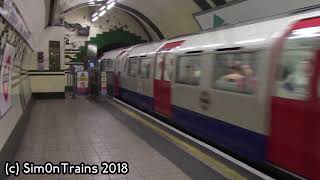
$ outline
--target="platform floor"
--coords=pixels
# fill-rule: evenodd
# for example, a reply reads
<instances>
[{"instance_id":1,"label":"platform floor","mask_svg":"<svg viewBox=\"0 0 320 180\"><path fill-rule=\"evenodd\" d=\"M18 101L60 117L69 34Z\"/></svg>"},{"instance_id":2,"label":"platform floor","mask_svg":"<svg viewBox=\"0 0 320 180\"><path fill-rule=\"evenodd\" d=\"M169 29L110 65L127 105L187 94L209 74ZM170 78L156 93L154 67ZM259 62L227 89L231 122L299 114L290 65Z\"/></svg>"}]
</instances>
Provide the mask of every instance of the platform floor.
<instances>
[{"instance_id":1,"label":"platform floor","mask_svg":"<svg viewBox=\"0 0 320 180\"><path fill-rule=\"evenodd\" d=\"M33 108L30 121L27 126L26 131L15 158L19 162L27 161L42 164L48 161L54 162L67 161L77 164L82 162L90 164L99 164L104 161L127 161L129 164L130 172L126 175L71 175L29 176L23 175L17 178L11 177L8 179L84 179L88 180L93 179L127 179L131 180L142 179L162 180L197 179L225 179L220 175L191 157L179 152L175 146L164 140L157 140L157 135L152 135L144 134L149 140L143 139L143 136L136 134L140 131L139 127L135 127L136 133L125 121L132 122L128 117L121 115L116 117L114 113L109 111L98 103L90 101L85 98L81 97L76 99L54 100L37 100ZM160 152L154 145L158 146L165 150ZM141 129L144 133L148 130ZM124 120L118 120L122 116Z\"/></svg>"}]
</instances>

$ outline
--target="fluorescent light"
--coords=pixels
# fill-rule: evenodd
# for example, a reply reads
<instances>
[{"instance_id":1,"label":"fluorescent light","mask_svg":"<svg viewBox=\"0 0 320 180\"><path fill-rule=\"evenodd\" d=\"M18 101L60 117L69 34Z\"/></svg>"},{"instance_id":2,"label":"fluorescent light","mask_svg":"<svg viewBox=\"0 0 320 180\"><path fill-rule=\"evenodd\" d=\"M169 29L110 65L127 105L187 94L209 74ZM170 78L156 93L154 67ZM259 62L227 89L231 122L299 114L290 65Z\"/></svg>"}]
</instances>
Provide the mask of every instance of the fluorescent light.
<instances>
[{"instance_id":1,"label":"fluorescent light","mask_svg":"<svg viewBox=\"0 0 320 180\"><path fill-rule=\"evenodd\" d=\"M93 5L96 3L94 2L90 2L87 4Z\"/></svg>"},{"instance_id":2,"label":"fluorescent light","mask_svg":"<svg viewBox=\"0 0 320 180\"><path fill-rule=\"evenodd\" d=\"M97 21L99 18L99 16L97 16L93 18L92 21L93 22Z\"/></svg>"},{"instance_id":3,"label":"fluorescent light","mask_svg":"<svg viewBox=\"0 0 320 180\"><path fill-rule=\"evenodd\" d=\"M94 0L88 0L88 2L94 2Z\"/></svg>"},{"instance_id":4,"label":"fluorescent light","mask_svg":"<svg viewBox=\"0 0 320 180\"><path fill-rule=\"evenodd\" d=\"M255 39L247 40L235 42L234 44L243 44L252 43L265 41L265 39L263 38L259 38Z\"/></svg>"},{"instance_id":5,"label":"fluorescent light","mask_svg":"<svg viewBox=\"0 0 320 180\"><path fill-rule=\"evenodd\" d=\"M93 14L92 17L95 17L99 14L97 12Z\"/></svg>"},{"instance_id":6,"label":"fluorescent light","mask_svg":"<svg viewBox=\"0 0 320 180\"><path fill-rule=\"evenodd\" d=\"M114 0L108 0L107 4L109 5L110 4L114 2Z\"/></svg>"},{"instance_id":7,"label":"fluorescent light","mask_svg":"<svg viewBox=\"0 0 320 180\"><path fill-rule=\"evenodd\" d=\"M108 10L115 6L116 3L113 1L112 3L107 6L107 8Z\"/></svg>"},{"instance_id":8,"label":"fluorescent light","mask_svg":"<svg viewBox=\"0 0 320 180\"><path fill-rule=\"evenodd\" d=\"M99 17L103 16L106 12L106 10L103 10L103 11L99 13Z\"/></svg>"},{"instance_id":9,"label":"fluorescent light","mask_svg":"<svg viewBox=\"0 0 320 180\"><path fill-rule=\"evenodd\" d=\"M104 4L99 10L101 11L105 9L106 7Z\"/></svg>"}]
</instances>

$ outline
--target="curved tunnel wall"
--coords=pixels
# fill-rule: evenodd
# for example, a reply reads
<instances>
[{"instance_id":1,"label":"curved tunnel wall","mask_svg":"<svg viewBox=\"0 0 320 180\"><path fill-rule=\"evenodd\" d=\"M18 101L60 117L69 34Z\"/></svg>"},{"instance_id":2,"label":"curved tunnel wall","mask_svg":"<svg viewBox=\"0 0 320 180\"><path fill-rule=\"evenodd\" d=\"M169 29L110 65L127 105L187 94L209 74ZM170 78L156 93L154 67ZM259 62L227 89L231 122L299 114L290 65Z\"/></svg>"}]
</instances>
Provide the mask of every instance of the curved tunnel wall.
<instances>
[{"instance_id":1,"label":"curved tunnel wall","mask_svg":"<svg viewBox=\"0 0 320 180\"><path fill-rule=\"evenodd\" d=\"M104 17L100 18L97 22L93 23L91 21L91 14L93 9L89 7L83 7L75 9L67 14L63 16L65 23L69 24L65 29L65 62L76 61L84 61L83 57L86 55L86 48L85 48L87 44L97 44L99 51L99 55L103 54L103 49L108 49L114 46L115 47L132 45L149 41L150 37L149 36L135 19L127 13L120 10L116 8L107 13ZM76 31L69 27L70 26L78 24L83 27L90 26L90 32L89 36L78 36ZM65 67L66 70L69 67Z\"/></svg>"},{"instance_id":2,"label":"curved tunnel wall","mask_svg":"<svg viewBox=\"0 0 320 180\"><path fill-rule=\"evenodd\" d=\"M1 46L0 53L4 49L6 44L9 44L15 48L15 53L14 60L12 65L11 88L11 97L12 99L11 106L7 112L1 117L0 122L0 163L1 167L4 167L2 163L6 160L10 160L14 153L15 148L19 142L19 140L21 137L22 130L16 130L23 128L23 126L26 122L26 110L30 101L31 96L30 79L27 70L27 64L33 57L33 51L21 36L15 31L11 25L0 16L0 42ZM0 178L3 177L3 171L1 168L0 172ZM2 59L2 52L0 58Z\"/></svg>"}]
</instances>

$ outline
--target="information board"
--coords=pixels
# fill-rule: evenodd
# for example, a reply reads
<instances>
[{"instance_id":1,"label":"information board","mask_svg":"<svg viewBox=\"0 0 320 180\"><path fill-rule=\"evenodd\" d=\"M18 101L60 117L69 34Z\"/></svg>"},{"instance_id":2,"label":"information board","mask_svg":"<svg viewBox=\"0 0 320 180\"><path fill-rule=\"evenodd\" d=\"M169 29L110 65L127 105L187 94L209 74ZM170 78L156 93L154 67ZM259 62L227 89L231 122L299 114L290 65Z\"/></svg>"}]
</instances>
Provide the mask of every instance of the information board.
<instances>
[{"instance_id":1,"label":"information board","mask_svg":"<svg viewBox=\"0 0 320 180\"><path fill-rule=\"evenodd\" d=\"M101 95L107 95L107 73L105 72L101 72Z\"/></svg>"},{"instance_id":2,"label":"information board","mask_svg":"<svg viewBox=\"0 0 320 180\"><path fill-rule=\"evenodd\" d=\"M78 94L88 94L89 90L89 73L86 71L78 71L77 74L77 90Z\"/></svg>"}]
</instances>

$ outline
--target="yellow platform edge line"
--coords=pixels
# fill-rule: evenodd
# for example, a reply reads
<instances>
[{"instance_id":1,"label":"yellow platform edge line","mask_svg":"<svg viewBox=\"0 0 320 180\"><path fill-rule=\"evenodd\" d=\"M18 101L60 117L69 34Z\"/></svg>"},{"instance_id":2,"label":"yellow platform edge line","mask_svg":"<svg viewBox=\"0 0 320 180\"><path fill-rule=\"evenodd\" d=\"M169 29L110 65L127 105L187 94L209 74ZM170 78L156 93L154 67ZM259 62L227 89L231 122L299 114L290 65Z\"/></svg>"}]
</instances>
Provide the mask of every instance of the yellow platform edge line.
<instances>
[{"instance_id":1,"label":"yellow platform edge line","mask_svg":"<svg viewBox=\"0 0 320 180\"><path fill-rule=\"evenodd\" d=\"M115 102L111 102L113 106L114 106L137 121L149 128L153 130L160 135L170 141L177 145L179 148L195 157L202 162L206 164L211 168L219 173L225 177L229 179L242 180L246 180L247 178L242 175L235 170L229 167L221 162L210 156L194 146L190 144L185 142L179 138L176 137L172 135L166 131L156 126L140 116Z\"/></svg>"}]
</instances>

